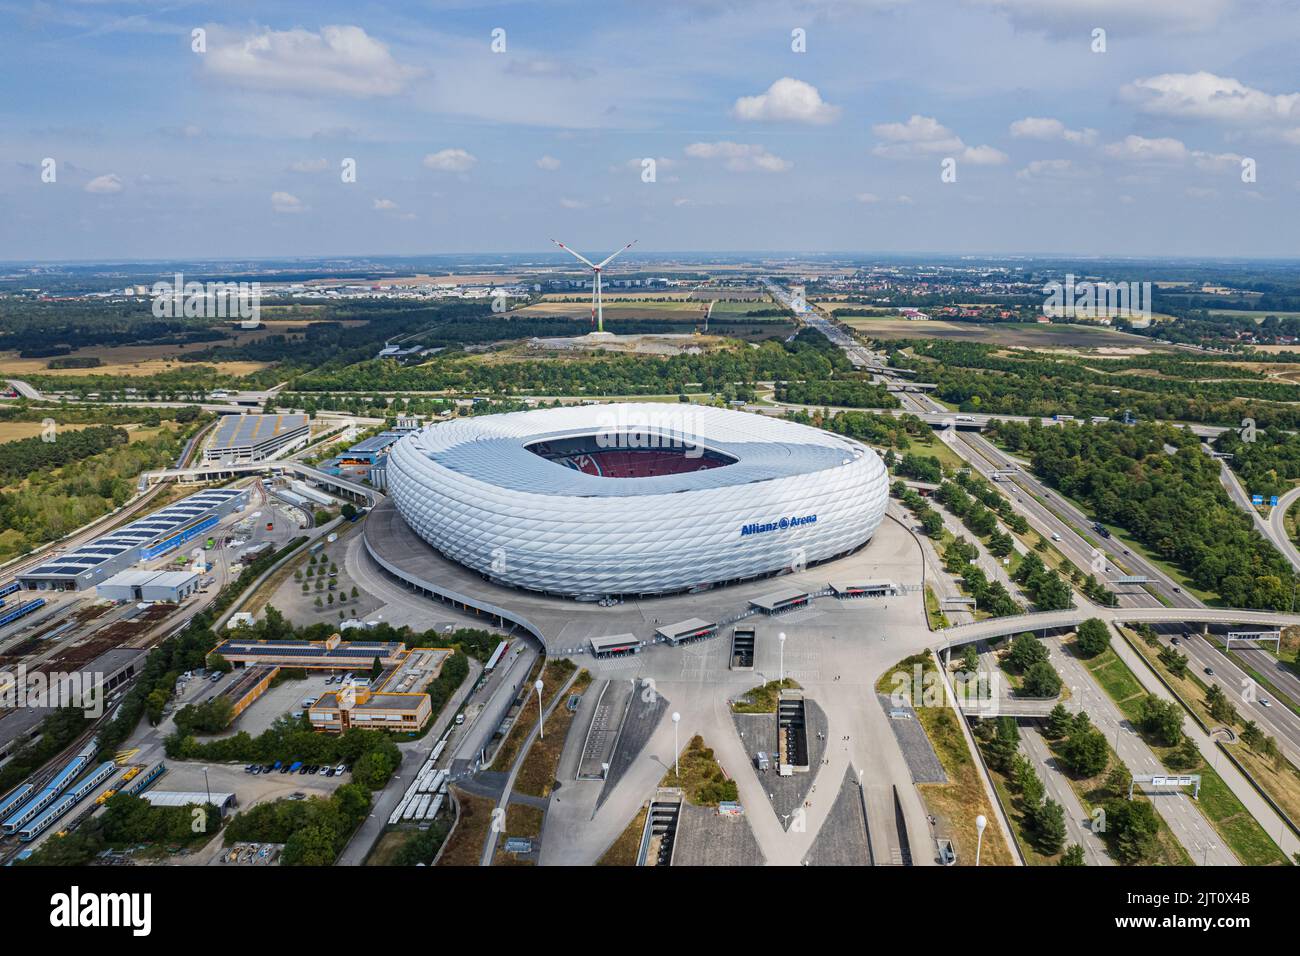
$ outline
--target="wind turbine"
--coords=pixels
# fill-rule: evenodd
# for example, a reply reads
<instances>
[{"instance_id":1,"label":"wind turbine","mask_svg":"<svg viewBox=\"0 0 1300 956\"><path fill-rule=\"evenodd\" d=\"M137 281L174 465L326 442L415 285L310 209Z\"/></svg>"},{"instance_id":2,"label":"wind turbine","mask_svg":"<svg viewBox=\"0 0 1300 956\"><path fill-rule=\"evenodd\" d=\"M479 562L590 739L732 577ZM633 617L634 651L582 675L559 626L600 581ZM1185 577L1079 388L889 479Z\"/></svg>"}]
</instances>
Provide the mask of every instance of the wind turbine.
<instances>
[{"instance_id":1,"label":"wind turbine","mask_svg":"<svg viewBox=\"0 0 1300 956\"><path fill-rule=\"evenodd\" d=\"M552 242L591 268L594 274L592 316L596 324L598 333L603 333L603 307L601 295L601 270L617 256L634 246L636 239L610 255L599 264L595 264L583 256L557 240L551 239Z\"/></svg>"}]
</instances>

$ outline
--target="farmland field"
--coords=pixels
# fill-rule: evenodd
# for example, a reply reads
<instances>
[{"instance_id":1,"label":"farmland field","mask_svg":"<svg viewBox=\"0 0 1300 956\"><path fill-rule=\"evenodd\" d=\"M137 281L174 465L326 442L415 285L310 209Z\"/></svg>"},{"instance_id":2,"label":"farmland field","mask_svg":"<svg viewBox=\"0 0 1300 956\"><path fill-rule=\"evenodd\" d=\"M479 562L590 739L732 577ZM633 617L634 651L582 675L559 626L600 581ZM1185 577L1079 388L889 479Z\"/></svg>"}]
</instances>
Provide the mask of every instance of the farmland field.
<instances>
[{"instance_id":1,"label":"farmland field","mask_svg":"<svg viewBox=\"0 0 1300 956\"><path fill-rule=\"evenodd\" d=\"M1037 348L1140 348L1146 351L1167 351L1173 347L1155 345L1151 339L1121 332L1099 326L1027 323L1000 323L990 324L956 323L936 320L918 321L890 318L848 317L842 321L864 334L880 339L945 339L988 344Z\"/></svg>"}]
</instances>

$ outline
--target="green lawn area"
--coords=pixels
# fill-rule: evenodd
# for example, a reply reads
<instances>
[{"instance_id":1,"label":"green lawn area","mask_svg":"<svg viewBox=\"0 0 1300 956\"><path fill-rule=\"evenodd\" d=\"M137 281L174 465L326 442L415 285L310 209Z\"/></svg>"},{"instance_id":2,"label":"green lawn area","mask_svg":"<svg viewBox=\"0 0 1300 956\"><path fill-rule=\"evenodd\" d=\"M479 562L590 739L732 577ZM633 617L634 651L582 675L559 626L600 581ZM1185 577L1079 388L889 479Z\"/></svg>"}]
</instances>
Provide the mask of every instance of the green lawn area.
<instances>
[{"instance_id":1,"label":"green lawn area","mask_svg":"<svg viewBox=\"0 0 1300 956\"><path fill-rule=\"evenodd\" d=\"M791 678L785 678L783 682L772 681L751 689L739 698L733 701L732 708L734 713L755 714L775 714L780 690L785 689L798 690L801 686Z\"/></svg>"},{"instance_id":2,"label":"green lawn area","mask_svg":"<svg viewBox=\"0 0 1300 956\"><path fill-rule=\"evenodd\" d=\"M596 866L635 866L641 838L648 813L648 803L643 805L621 834L605 852L597 862Z\"/></svg>"},{"instance_id":3,"label":"green lawn area","mask_svg":"<svg viewBox=\"0 0 1300 956\"><path fill-rule=\"evenodd\" d=\"M925 588L925 607L928 625L931 631L949 626L949 621L941 609L939 600L928 584Z\"/></svg>"},{"instance_id":4,"label":"green lawn area","mask_svg":"<svg viewBox=\"0 0 1300 956\"><path fill-rule=\"evenodd\" d=\"M734 780L729 779L715 758L713 750L707 747L701 735L695 735L679 756L676 769L670 769L661 782L660 787L680 788L688 802L696 806L715 807L721 802L734 801L738 798L737 786Z\"/></svg>"}]
</instances>

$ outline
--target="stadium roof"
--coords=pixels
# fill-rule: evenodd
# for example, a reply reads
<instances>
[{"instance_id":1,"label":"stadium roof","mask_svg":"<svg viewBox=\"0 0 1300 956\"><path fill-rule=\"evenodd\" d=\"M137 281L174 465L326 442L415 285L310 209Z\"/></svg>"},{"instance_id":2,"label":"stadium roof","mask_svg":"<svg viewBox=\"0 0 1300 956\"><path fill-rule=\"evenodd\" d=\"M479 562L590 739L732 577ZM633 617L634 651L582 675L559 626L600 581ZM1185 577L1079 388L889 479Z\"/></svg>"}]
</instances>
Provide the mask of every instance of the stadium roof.
<instances>
[{"instance_id":1,"label":"stadium roof","mask_svg":"<svg viewBox=\"0 0 1300 956\"><path fill-rule=\"evenodd\" d=\"M860 444L819 430L789 422L702 406L643 403L612 406L577 406L454 420L433 425L402 440L437 465L509 490L576 497L619 497L666 494L738 485L800 475L845 465L866 452ZM534 454L527 447L546 440L591 436L608 441L612 449L636 448L638 439L656 443L649 447L705 448L731 456L736 462L722 467L649 477L620 479L587 474Z\"/></svg>"}]
</instances>

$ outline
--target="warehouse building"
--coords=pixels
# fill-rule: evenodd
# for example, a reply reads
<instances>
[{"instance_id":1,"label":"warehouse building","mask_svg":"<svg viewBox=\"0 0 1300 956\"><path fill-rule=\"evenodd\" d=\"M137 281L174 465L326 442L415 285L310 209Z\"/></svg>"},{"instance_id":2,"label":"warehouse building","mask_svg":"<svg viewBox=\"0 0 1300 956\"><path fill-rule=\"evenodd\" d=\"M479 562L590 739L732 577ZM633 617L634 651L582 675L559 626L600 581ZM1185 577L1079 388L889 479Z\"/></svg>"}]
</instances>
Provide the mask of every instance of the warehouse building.
<instances>
[{"instance_id":1,"label":"warehouse building","mask_svg":"<svg viewBox=\"0 0 1300 956\"><path fill-rule=\"evenodd\" d=\"M261 461L305 442L309 434L309 417L304 414L287 414L261 415L228 415L221 420L212 439L204 451L204 458L206 462L243 463Z\"/></svg>"},{"instance_id":2,"label":"warehouse building","mask_svg":"<svg viewBox=\"0 0 1300 956\"><path fill-rule=\"evenodd\" d=\"M247 503L247 492L229 487L202 491L70 551L56 556L17 577L23 587L33 590L82 590L96 586L141 561L148 561L173 551L215 527L221 519Z\"/></svg>"},{"instance_id":3,"label":"warehouse building","mask_svg":"<svg viewBox=\"0 0 1300 956\"><path fill-rule=\"evenodd\" d=\"M108 600L126 602L130 601L180 603L199 589L199 573L192 571L154 571L139 569L128 569L96 586L98 596Z\"/></svg>"},{"instance_id":4,"label":"warehouse building","mask_svg":"<svg viewBox=\"0 0 1300 956\"><path fill-rule=\"evenodd\" d=\"M325 641L265 641L230 639L221 643L214 651L233 664L242 666L262 664L293 668L367 671L377 656L383 667L399 664L408 655L404 642L373 642L343 641L337 632Z\"/></svg>"}]
</instances>

